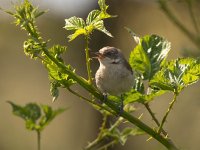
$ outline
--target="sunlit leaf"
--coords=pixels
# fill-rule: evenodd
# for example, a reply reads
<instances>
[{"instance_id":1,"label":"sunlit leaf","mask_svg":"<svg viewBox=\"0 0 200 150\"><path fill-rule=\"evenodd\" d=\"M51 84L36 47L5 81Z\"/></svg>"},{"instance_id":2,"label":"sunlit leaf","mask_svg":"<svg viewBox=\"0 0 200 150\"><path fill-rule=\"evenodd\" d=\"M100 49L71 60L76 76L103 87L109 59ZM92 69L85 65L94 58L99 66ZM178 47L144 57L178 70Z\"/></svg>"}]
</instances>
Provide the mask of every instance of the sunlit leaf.
<instances>
[{"instance_id":1,"label":"sunlit leaf","mask_svg":"<svg viewBox=\"0 0 200 150\"><path fill-rule=\"evenodd\" d=\"M94 28L102 32L111 37L113 37L111 33L105 28L103 20L99 20L101 21L96 22L93 24Z\"/></svg>"},{"instance_id":2,"label":"sunlit leaf","mask_svg":"<svg viewBox=\"0 0 200 150\"><path fill-rule=\"evenodd\" d=\"M115 15L111 15L107 13L107 10L109 6L107 4L106 6L105 0L99 0L98 3L101 11L100 16L101 19L104 19L114 17L118 17Z\"/></svg>"},{"instance_id":3,"label":"sunlit leaf","mask_svg":"<svg viewBox=\"0 0 200 150\"><path fill-rule=\"evenodd\" d=\"M70 42L71 41L72 41L80 35L83 35L81 34L86 35L87 34L86 30L81 28L79 29L78 29L72 34L68 36Z\"/></svg>"},{"instance_id":4,"label":"sunlit leaf","mask_svg":"<svg viewBox=\"0 0 200 150\"><path fill-rule=\"evenodd\" d=\"M90 25L97 21L99 21L101 19L99 15L100 15L101 11L97 10L94 10L90 12L87 17L86 22L87 25Z\"/></svg>"},{"instance_id":5,"label":"sunlit leaf","mask_svg":"<svg viewBox=\"0 0 200 150\"><path fill-rule=\"evenodd\" d=\"M68 19L65 19L65 27L64 28L68 30L71 30L84 29L85 25L85 21L81 18L79 18L75 16Z\"/></svg>"},{"instance_id":6,"label":"sunlit leaf","mask_svg":"<svg viewBox=\"0 0 200 150\"><path fill-rule=\"evenodd\" d=\"M166 40L156 35L150 35L152 36L147 35L140 39L140 43L136 46L132 52L131 52L129 60L130 64L134 70L135 70L143 75L144 79L151 79L156 72L161 68L161 66L165 60L170 49L170 43Z\"/></svg>"},{"instance_id":7,"label":"sunlit leaf","mask_svg":"<svg viewBox=\"0 0 200 150\"><path fill-rule=\"evenodd\" d=\"M126 104L136 102L140 102L144 101L143 96L142 94L137 91L133 89L129 92L125 93L124 98L124 104Z\"/></svg>"},{"instance_id":8,"label":"sunlit leaf","mask_svg":"<svg viewBox=\"0 0 200 150\"><path fill-rule=\"evenodd\" d=\"M24 47L23 45L24 49L24 53L32 59L36 59L42 50L43 46L47 45L45 44L47 43L40 44L42 43L39 43L32 39L28 39L28 40L24 42Z\"/></svg>"},{"instance_id":9,"label":"sunlit leaf","mask_svg":"<svg viewBox=\"0 0 200 150\"><path fill-rule=\"evenodd\" d=\"M169 62L157 73L155 75L150 82L151 87L156 88L163 90L167 90L175 92L180 93L181 90L189 85L198 81L200 76L200 65L199 60L197 60L190 58L183 58L175 60Z\"/></svg>"}]
</instances>

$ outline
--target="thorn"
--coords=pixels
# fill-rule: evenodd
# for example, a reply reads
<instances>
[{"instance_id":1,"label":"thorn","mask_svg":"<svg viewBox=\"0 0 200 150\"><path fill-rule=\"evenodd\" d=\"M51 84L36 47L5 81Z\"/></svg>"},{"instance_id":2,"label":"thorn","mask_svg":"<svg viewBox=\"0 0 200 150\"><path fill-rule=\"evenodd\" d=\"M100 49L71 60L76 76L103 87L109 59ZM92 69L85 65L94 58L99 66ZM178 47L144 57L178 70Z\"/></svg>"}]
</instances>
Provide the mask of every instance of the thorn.
<instances>
[{"instance_id":1,"label":"thorn","mask_svg":"<svg viewBox=\"0 0 200 150\"><path fill-rule=\"evenodd\" d=\"M149 141L153 139L154 138L150 137L146 140L148 142Z\"/></svg>"}]
</instances>

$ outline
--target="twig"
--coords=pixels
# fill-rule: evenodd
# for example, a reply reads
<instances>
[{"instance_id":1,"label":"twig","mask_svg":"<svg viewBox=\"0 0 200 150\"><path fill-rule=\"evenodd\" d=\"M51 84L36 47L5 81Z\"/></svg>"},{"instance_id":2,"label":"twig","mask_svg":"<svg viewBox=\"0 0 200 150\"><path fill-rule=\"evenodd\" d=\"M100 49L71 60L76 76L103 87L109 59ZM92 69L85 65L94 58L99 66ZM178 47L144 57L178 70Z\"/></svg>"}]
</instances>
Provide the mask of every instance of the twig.
<instances>
[{"instance_id":1,"label":"twig","mask_svg":"<svg viewBox=\"0 0 200 150\"><path fill-rule=\"evenodd\" d=\"M163 118L160 126L158 130L159 135L162 130L163 126L166 121L167 118L173 107L174 103L175 103L177 98L177 94L175 92L174 95L172 102L171 101L168 109L165 114Z\"/></svg>"},{"instance_id":2,"label":"twig","mask_svg":"<svg viewBox=\"0 0 200 150\"><path fill-rule=\"evenodd\" d=\"M158 120L155 116L156 115L152 112L151 108L150 108L148 103L145 103L144 105L145 107L148 111L154 121L157 125L159 128L160 126L160 124ZM161 131L165 137L166 136L169 134L162 128L161 127Z\"/></svg>"}]
</instances>

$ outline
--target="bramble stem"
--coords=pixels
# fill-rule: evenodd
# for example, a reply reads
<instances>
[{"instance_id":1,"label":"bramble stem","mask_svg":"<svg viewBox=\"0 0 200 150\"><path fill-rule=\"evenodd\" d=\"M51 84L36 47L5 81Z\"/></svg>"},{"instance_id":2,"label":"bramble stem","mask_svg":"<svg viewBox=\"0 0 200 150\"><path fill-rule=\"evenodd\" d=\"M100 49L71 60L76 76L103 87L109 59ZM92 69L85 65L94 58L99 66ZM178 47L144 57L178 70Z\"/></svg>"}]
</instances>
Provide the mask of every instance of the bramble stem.
<instances>
[{"instance_id":1,"label":"bramble stem","mask_svg":"<svg viewBox=\"0 0 200 150\"><path fill-rule=\"evenodd\" d=\"M156 118L154 113L152 112L151 108L150 108L148 103L145 103L144 105L147 110L156 124L157 124L158 127L160 127L160 123L157 118ZM162 128L161 127L161 131L165 137L166 136L168 135L166 131Z\"/></svg>"},{"instance_id":2,"label":"bramble stem","mask_svg":"<svg viewBox=\"0 0 200 150\"><path fill-rule=\"evenodd\" d=\"M89 35L86 35L85 39L86 41L85 51L86 59L86 64L87 70L88 80L89 84L92 84L92 80L91 69L90 61L89 50Z\"/></svg>"},{"instance_id":3,"label":"bramble stem","mask_svg":"<svg viewBox=\"0 0 200 150\"><path fill-rule=\"evenodd\" d=\"M162 130L162 128L164 124L165 123L167 118L173 107L174 103L175 103L177 98L177 94L175 92L174 95L172 102L171 101L168 109L165 114L163 118L160 126L158 130L159 135Z\"/></svg>"}]
</instances>

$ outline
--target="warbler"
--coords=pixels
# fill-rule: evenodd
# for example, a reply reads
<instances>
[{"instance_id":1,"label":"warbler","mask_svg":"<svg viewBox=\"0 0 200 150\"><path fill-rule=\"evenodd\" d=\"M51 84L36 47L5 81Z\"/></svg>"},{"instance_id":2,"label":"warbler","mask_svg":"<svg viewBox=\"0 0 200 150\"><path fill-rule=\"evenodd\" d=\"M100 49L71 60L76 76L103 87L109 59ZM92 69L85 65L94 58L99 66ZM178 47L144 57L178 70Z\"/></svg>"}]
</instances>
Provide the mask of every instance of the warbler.
<instances>
[{"instance_id":1,"label":"warbler","mask_svg":"<svg viewBox=\"0 0 200 150\"><path fill-rule=\"evenodd\" d=\"M100 65L95 75L95 79L97 88L102 92L104 96L104 100L107 100L107 94L118 96L122 96L121 97L120 111L123 111L124 104L123 103L123 97L122 95L126 92L127 92L132 88L134 80L134 74L131 67L120 50L114 47L107 46L102 48L99 50L100 51L95 53L100 64Z\"/></svg>"}]
</instances>

